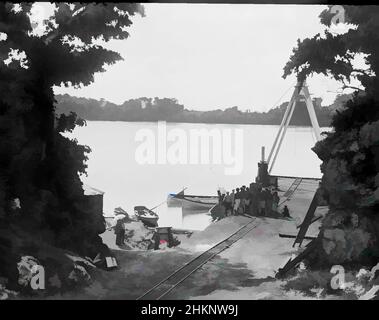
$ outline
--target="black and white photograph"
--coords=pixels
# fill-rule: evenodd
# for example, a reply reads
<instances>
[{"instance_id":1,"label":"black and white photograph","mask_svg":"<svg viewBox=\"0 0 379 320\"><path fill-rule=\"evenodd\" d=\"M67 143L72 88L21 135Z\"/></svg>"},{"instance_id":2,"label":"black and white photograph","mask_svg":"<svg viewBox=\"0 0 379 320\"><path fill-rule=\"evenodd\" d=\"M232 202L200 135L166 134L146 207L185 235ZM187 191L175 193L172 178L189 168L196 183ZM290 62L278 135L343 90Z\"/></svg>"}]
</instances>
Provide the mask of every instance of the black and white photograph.
<instances>
[{"instance_id":1,"label":"black and white photograph","mask_svg":"<svg viewBox=\"0 0 379 320\"><path fill-rule=\"evenodd\" d=\"M167 319L186 314L188 318L226 316L230 319L240 319L240 300L379 300L379 6L306 3L237 3L197 2L103 2L1 2L0 7L0 300L81 300L128 300L137 302L140 318ZM157 301L186 301L185 307L158 307Z\"/></svg>"}]
</instances>

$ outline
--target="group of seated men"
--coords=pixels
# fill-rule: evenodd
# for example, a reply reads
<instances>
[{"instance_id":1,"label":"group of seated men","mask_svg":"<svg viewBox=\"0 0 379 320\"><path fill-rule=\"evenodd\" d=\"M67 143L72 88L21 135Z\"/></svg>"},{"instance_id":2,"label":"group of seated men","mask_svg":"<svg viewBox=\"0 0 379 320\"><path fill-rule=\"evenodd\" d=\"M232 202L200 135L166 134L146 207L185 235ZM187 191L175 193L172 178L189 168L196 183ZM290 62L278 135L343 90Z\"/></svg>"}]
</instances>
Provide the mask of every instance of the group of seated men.
<instances>
[{"instance_id":1,"label":"group of seated men","mask_svg":"<svg viewBox=\"0 0 379 320\"><path fill-rule=\"evenodd\" d=\"M260 183L251 183L250 187L243 186L239 188L233 189L231 193L228 191L223 193L219 190L218 192L219 202L225 209L225 215L227 216L232 215L247 214L255 216L269 216L278 212L279 200L278 192L272 187L268 188L269 187L264 188ZM287 206L285 206L282 215L285 217L290 217Z\"/></svg>"}]
</instances>

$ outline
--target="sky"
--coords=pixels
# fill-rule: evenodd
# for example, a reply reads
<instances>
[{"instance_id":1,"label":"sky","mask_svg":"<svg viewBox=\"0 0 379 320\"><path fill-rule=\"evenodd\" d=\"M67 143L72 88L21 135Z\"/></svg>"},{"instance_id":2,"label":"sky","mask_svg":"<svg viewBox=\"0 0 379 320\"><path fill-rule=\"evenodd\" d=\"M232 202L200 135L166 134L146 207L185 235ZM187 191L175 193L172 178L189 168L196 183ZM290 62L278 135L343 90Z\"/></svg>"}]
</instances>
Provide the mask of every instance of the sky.
<instances>
[{"instance_id":1,"label":"sky","mask_svg":"<svg viewBox=\"0 0 379 320\"><path fill-rule=\"evenodd\" d=\"M242 4L144 4L146 17L133 17L133 25L129 28L130 36L127 40L113 40L105 46L119 52L125 60L108 67L106 72L95 74L95 83L80 89L58 87L54 90L57 95L66 93L75 96L106 100L119 104L126 100L141 97L161 97L175 98L188 109L204 110L221 109L236 106L241 110L266 111L290 99L295 81L295 76L282 79L283 69L290 56L298 38L302 39L313 36L326 28L320 24L318 16L327 6L313 5L264 5ZM307 80L312 95L323 98L323 106L332 103L337 93L341 93L341 84L322 76L315 76Z\"/></svg>"}]
</instances>

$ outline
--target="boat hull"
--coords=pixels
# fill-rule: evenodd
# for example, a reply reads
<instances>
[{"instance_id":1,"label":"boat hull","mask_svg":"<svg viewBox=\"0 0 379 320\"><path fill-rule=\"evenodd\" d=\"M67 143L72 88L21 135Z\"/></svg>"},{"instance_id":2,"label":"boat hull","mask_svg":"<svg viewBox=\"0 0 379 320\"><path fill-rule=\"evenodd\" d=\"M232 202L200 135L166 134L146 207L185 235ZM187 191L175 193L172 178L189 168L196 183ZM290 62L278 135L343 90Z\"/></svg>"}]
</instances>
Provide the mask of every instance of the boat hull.
<instances>
[{"instance_id":1,"label":"boat hull","mask_svg":"<svg viewBox=\"0 0 379 320\"><path fill-rule=\"evenodd\" d=\"M181 200L176 198L175 196L177 195L174 194L169 194L167 198L167 206L170 207L182 207L182 202Z\"/></svg>"},{"instance_id":2,"label":"boat hull","mask_svg":"<svg viewBox=\"0 0 379 320\"><path fill-rule=\"evenodd\" d=\"M154 218L139 216L137 216L139 220L145 224L146 226L153 227L157 227L158 225L158 218Z\"/></svg>"},{"instance_id":3,"label":"boat hull","mask_svg":"<svg viewBox=\"0 0 379 320\"><path fill-rule=\"evenodd\" d=\"M147 226L152 227L156 227L158 226L158 222L159 216L154 212L143 206L136 206L135 208L134 206L134 211L137 218L141 221Z\"/></svg>"},{"instance_id":4,"label":"boat hull","mask_svg":"<svg viewBox=\"0 0 379 320\"><path fill-rule=\"evenodd\" d=\"M189 208L195 210L208 210L218 203L218 197L216 196L207 196L187 195L178 194L176 195L169 195L168 207L169 206L183 206L181 207Z\"/></svg>"}]
</instances>

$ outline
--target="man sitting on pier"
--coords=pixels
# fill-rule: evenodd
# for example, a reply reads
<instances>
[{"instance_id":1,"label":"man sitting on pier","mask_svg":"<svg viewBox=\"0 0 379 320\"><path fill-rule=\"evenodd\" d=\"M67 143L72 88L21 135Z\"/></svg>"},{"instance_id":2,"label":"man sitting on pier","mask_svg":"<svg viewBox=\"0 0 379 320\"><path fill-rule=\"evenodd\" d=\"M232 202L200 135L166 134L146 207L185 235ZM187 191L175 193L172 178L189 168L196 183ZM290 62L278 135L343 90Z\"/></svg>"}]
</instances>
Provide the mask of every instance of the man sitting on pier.
<instances>
[{"instance_id":1,"label":"man sitting on pier","mask_svg":"<svg viewBox=\"0 0 379 320\"><path fill-rule=\"evenodd\" d=\"M282 211L283 217L289 218L292 218L289 213L289 210L286 204L283 209L283 213Z\"/></svg>"}]
</instances>

